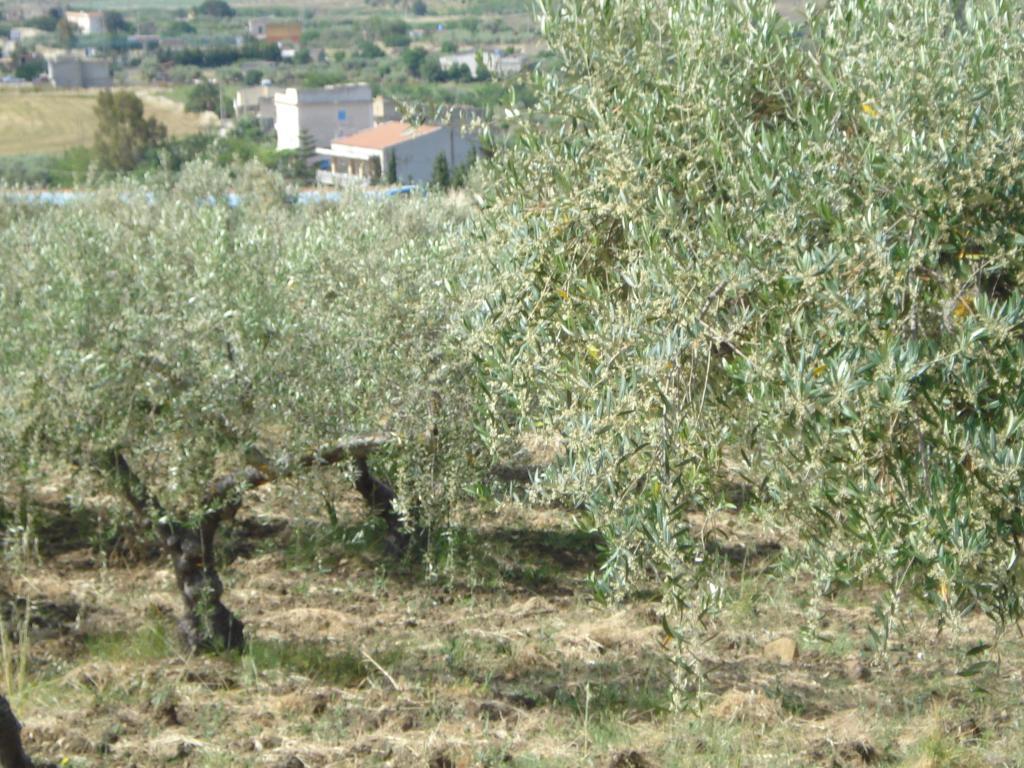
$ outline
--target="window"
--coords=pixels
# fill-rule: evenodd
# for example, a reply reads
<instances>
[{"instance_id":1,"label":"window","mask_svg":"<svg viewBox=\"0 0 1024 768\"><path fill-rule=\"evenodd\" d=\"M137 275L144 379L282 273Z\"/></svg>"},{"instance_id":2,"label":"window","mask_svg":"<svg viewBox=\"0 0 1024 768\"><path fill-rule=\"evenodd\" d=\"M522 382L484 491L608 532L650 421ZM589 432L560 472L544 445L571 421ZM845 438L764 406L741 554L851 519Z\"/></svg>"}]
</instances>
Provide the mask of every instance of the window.
<instances>
[{"instance_id":1,"label":"window","mask_svg":"<svg viewBox=\"0 0 1024 768\"><path fill-rule=\"evenodd\" d=\"M337 114L337 119L340 121L345 121L347 116L346 110L339 110Z\"/></svg>"}]
</instances>

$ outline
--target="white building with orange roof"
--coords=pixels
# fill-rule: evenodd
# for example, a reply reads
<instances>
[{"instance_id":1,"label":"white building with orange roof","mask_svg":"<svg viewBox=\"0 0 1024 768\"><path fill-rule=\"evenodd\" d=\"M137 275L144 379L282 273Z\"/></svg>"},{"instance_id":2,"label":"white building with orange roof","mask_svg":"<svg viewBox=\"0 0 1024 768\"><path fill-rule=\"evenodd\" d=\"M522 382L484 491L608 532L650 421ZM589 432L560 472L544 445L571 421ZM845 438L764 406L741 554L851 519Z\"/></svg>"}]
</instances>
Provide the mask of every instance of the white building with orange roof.
<instances>
[{"instance_id":1,"label":"white building with orange roof","mask_svg":"<svg viewBox=\"0 0 1024 768\"><path fill-rule=\"evenodd\" d=\"M329 148L317 148L317 154L329 159L330 168L317 175L321 183L336 184L350 182L369 183L387 178L388 170L393 162L396 180L401 183L425 183L430 182L438 156L444 156L450 169L455 169L475 156L477 145L475 140L462 134L458 128L451 126L426 125L414 126L401 121L389 121L351 135L335 139Z\"/></svg>"}]
</instances>

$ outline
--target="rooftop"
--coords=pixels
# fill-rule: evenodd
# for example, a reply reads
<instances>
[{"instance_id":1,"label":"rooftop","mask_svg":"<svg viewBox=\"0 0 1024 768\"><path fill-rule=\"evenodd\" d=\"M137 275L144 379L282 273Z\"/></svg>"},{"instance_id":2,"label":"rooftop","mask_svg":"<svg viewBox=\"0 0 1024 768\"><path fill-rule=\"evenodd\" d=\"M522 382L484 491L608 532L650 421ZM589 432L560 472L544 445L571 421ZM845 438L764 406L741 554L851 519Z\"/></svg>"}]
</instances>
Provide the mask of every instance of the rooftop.
<instances>
[{"instance_id":1,"label":"rooftop","mask_svg":"<svg viewBox=\"0 0 1024 768\"><path fill-rule=\"evenodd\" d=\"M401 121L392 121L382 123L374 127L346 136L333 139L332 146L346 146L367 149L385 149L412 139L440 130L440 126L423 125L419 126L414 126Z\"/></svg>"}]
</instances>

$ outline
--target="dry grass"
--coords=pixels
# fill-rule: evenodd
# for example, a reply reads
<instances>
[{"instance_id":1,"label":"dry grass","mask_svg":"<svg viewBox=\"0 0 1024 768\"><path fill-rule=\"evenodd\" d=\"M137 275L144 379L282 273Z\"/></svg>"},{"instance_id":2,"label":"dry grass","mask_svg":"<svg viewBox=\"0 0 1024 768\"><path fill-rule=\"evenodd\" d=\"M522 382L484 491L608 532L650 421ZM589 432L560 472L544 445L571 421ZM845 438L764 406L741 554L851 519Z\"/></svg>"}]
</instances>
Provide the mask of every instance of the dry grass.
<instances>
[{"instance_id":1,"label":"dry grass","mask_svg":"<svg viewBox=\"0 0 1024 768\"><path fill-rule=\"evenodd\" d=\"M34 600L30 683L13 698L32 754L78 766L374 766L861 766L1020 765L1022 654L1019 642L1011 639L981 657L1002 663L964 678L965 650L990 633L979 618L938 636L927 622L907 622L892 653L882 659L868 652L867 592L820 603L787 577L778 575L779 553L736 570L730 587L738 598L705 644L711 693L698 715L669 711L669 669L653 602L604 607L591 600L585 578L595 559L591 544L567 527L560 512L509 507L485 525L474 543L475 562L458 581L427 582L419 571L388 560L371 547L344 546L315 511L297 512L292 494L267 494L254 515L222 544L234 561L225 566L226 601L247 623L252 647L242 656L192 658L181 654L172 629L178 606L170 573L163 562L102 566L88 549L66 540L42 543L44 562L11 576L9 589ZM784 667L764 658L763 644L783 633L799 639L800 656ZM344 509L353 523L364 514L355 500ZM851 660L864 672L851 675Z\"/></svg>"},{"instance_id":2,"label":"dry grass","mask_svg":"<svg viewBox=\"0 0 1024 768\"><path fill-rule=\"evenodd\" d=\"M97 92L88 90L62 91L50 89L10 89L0 89L0 155L48 154L61 152L72 147L92 145L98 122L94 112ZM168 98L155 89L141 89L136 91L145 104L147 116L153 116L166 125L171 136L179 136L197 132L209 125L209 119L198 115L184 112L182 105Z\"/></svg>"}]
</instances>

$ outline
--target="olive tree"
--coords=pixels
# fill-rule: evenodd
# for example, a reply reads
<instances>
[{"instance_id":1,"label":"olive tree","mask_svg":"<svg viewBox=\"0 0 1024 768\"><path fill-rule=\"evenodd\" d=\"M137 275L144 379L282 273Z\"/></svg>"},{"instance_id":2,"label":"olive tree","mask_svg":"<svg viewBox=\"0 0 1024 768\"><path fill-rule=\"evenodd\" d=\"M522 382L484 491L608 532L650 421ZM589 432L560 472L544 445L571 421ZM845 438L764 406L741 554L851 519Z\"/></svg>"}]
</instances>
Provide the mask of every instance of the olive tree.
<instances>
[{"instance_id":1,"label":"olive tree","mask_svg":"<svg viewBox=\"0 0 1024 768\"><path fill-rule=\"evenodd\" d=\"M446 344L451 277L466 275L455 251L431 248L430 241L464 217L462 211L435 199L380 201L355 192L338 205L288 205L278 178L251 165L233 174L198 164L186 168L174 184L123 185L101 189L89 197L7 225L0 246L0 332L6 340L0 351L0 463L23 476L67 462L81 477L102 478L155 533L172 560L186 609L181 628L193 648L239 646L243 625L224 605L213 545L218 526L236 516L248 489L333 465L350 466L357 489L385 518L392 541L401 547L437 524L462 486L444 482L442 467L457 468L465 463L457 434L467 429L457 359ZM369 453L379 449L393 479L389 485L370 473Z\"/></svg>"},{"instance_id":2,"label":"olive tree","mask_svg":"<svg viewBox=\"0 0 1024 768\"><path fill-rule=\"evenodd\" d=\"M509 148L500 155L480 249L501 275L477 319L477 354L490 390L489 439L497 451L517 432L540 429L560 438L563 459L544 474L541 492L570 500L609 543L600 585L614 595L652 574L664 587L668 630L685 637L685 615L699 619L723 594L710 570L709 532L745 498L745 509L799 533L820 586L878 578L890 587L887 621L906 594L917 595L946 617L978 608L1003 621L1021 616L1024 461L1020 272L1024 247L1024 81L1019 9L1011 2L836 0L797 27L779 17L768 0L712 3L690 0L566 0L540 3L544 33L560 65L538 75L536 107L514 117Z\"/></svg>"}]
</instances>

